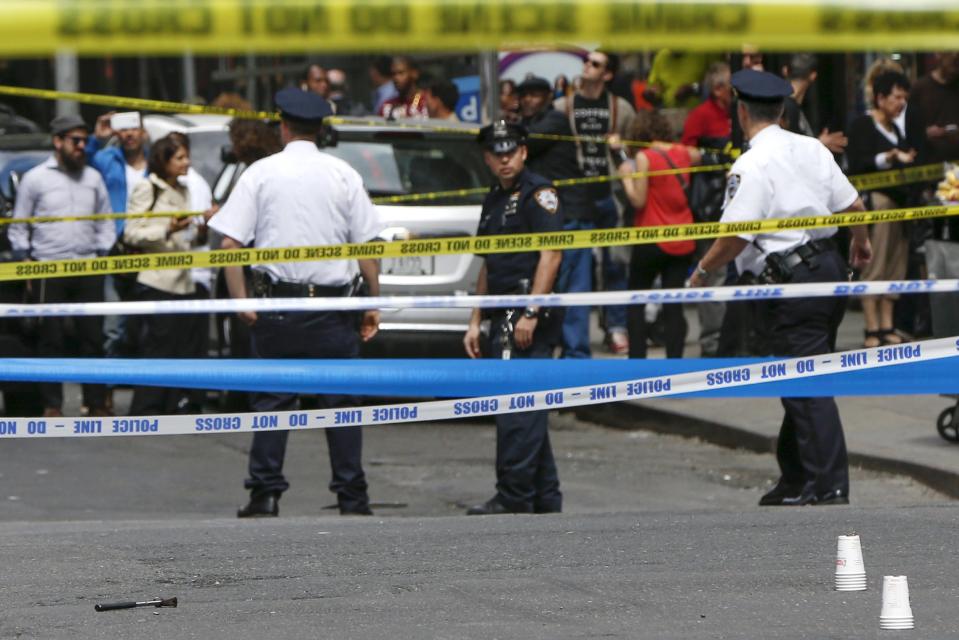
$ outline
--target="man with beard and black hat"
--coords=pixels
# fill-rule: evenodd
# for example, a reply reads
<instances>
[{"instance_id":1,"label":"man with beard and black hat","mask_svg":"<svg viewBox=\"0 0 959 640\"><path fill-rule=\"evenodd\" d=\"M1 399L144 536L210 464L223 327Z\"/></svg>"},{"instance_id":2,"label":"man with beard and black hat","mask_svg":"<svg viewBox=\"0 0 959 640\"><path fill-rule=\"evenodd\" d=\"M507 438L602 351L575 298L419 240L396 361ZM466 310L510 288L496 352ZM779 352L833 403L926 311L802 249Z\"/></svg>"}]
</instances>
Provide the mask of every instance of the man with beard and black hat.
<instances>
[{"instance_id":1,"label":"man with beard and black hat","mask_svg":"<svg viewBox=\"0 0 959 640\"><path fill-rule=\"evenodd\" d=\"M68 115L55 118L50 125L55 154L45 162L26 173L19 186L13 217L18 219L87 215L112 212L109 195L100 173L86 165L85 149L90 129L80 116ZM116 230L113 220L86 220L11 225L8 234L12 249L21 257L38 261L93 258L107 253L115 242ZM102 302L104 298L104 277L99 275L42 279L30 283L31 298L36 302ZM72 319L76 328L80 357L98 357L103 355L103 318L99 316L80 316ZM38 354L43 357L61 357L66 355L64 318L43 318L39 331ZM109 415L106 405L106 394L104 385L83 384L83 403L94 417ZM62 417L62 385L58 383L41 384L45 417Z\"/></svg>"},{"instance_id":2,"label":"man with beard and black hat","mask_svg":"<svg viewBox=\"0 0 959 640\"><path fill-rule=\"evenodd\" d=\"M551 181L584 177L578 158L572 130L566 114L553 108L552 88L547 80L533 76L523 81L517 88L522 118L521 122L529 131L527 165L531 171ZM596 228L596 210L592 195L587 184L563 187L560 191L566 230L591 229ZM557 292L587 292L592 290L592 248L564 250L562 265L557 284ZM562 346L564 358L591 358L589 338L589 306L568 308L564 321Z\"/></svg>"}]
</instances>

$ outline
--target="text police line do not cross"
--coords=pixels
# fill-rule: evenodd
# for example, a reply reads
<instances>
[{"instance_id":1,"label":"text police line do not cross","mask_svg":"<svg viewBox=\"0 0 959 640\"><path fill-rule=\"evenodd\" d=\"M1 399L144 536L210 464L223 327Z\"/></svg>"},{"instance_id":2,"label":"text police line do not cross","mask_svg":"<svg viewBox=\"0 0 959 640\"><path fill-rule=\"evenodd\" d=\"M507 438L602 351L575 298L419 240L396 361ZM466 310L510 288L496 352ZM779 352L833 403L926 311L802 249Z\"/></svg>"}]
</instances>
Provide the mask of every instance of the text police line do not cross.
<instances>
[{"instance_id":1,"label":"text police line do not cross","mask_svg":"<svg viewBox=\"0 0 959 640\"><path fill-rule=\"evenodd\" d=\"M14 418L0 419L0 438L52 438L223 433L254 433L266 430L298 430L410 423L502 414L533 410L569 408L628 400L662 397L680 394L871 369L959 356L959 339L948 338L907 344L796 358L620 382L464 399L339 409L207 415L153 416L134 418L62 418L56 419Z\"/></svg>"}]
</instances>

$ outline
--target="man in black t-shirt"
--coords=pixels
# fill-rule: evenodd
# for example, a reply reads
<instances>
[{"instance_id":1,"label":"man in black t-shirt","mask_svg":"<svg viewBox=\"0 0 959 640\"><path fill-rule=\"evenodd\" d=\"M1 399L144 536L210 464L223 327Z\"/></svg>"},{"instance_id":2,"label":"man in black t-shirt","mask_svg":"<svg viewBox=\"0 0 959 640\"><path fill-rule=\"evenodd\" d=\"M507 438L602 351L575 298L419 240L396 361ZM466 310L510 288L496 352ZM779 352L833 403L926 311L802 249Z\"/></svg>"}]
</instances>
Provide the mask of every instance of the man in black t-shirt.
<instances>
[{"instance_id":1,"label":"man in black t-shirt","mask_svg":"<svg viewBox=\"0 0 959 640\"><path fill-rule=\"evenodd\" d=\"M577 160L585 176L590 177L615 175L621 146L618 141L626 138L635 116L635 111L628 101L611 93L606 86L614 78L619 66L619 56L598 50L588 54L584 63L579 91L571 97L560 97L554 104L555 109L566 116L573 134L613 141L609 144L587 138L581 138L576 141ZM623 211L613 194L614 185L619 190L619 182L602 182L589 185L588 192L595 204L597 228L609 228L632 224L632 216L627 215L624 223ZM624 248L602 248L603 290L626 290L629 252ZM603 320L606 333L606 344L614 354L628 353L629 347L626 329L626 307L621 305L605 307Z\"/></svg>"}]
</instances>

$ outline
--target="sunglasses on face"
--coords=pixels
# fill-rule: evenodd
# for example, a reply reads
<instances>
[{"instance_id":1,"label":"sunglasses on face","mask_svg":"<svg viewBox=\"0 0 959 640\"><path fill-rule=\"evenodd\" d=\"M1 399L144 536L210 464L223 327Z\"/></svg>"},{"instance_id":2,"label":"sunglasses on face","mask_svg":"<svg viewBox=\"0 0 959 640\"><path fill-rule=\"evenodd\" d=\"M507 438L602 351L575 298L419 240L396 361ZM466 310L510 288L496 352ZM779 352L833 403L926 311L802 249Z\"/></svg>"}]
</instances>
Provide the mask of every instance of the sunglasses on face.
<instances>
[{"instance_id":1,"label":"sunglasses on face","mask_svg":"<svg viewBox=\"0 0 959 640\"><path fill-rule=\"evenodd\" d=\"M589 58L585 62L594 68L599 69L603 68L606 63Z\"/></svg>"},{"instance_id":2,"label":"sunglasses on face","mask_svg":"<svg viewBox=\"0 0 959 640\"><path fill-rule=\"evenodd\" d=\"M79 145L83 144L85 145L88 139L84 136L74 135L76 136L65 136L63 140L68 140L75 145Z\"/></svg>"}]
</instances>

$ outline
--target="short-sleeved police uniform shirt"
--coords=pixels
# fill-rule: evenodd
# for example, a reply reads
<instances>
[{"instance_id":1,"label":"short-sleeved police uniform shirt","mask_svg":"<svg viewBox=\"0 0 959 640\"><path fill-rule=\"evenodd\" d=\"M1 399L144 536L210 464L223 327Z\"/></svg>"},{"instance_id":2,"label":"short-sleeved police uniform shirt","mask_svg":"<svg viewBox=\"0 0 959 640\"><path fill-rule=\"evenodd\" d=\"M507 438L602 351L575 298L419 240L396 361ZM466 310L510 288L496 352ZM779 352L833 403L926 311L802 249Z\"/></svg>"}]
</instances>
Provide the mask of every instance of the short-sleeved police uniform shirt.
<instances>
[{"instance_id":1,"label":"short-sleeved police uniform shirt","mask_svg":"<svg viewBox=\"0 0 959 640\"><path fill-rule=\"evenodd\" d=\"M760 131L750 142L750 149L735 162L729 173L722 222L738 222L828 215L845 210L855 202L859 194L840 169L826 147L817 139L788 132L774 124ZM812 240L830 237L836 233L836 227L805 230L790 230L739 236L750 242L735 260L740 273L747 271L762 272L765 254L788 251Z\"/></svg>"},{"instance_id":2,"label":"short-sleeved police uniform shirt","mask_svg":"<svg viewBox=\"0 0 959 640\"><path fill-rule=\"evenodd\" d=\"M525 169L519 176L511 189L504 189L499 185L494 186L484 202L477 236L563 231L563 220L558 194L550 181ZM493 295L516 293L521 280L526 279L532 285L539 259L539 250L486 255L487 279L489 293Z\"/></svg>"},{"instance_id":3,"label":"short-sleeved police uniform shirt","mask_svg":"<svg viewBox=\"0 0 959 640\"><path fill-rule=\"evenodd\" d=\"M255 162L242 174L224 207L210 220L210 227L244 244L254 241L257 248L265 248L369 242L384 229L377 212L364 188L360 175L344 161L322 152L310 141L289 142L283 151ZM337 286L349 283L359 270L354 260L323 260L325 261L255 265L254 269L267 272L274 280L330 286Z\"/></svg>"}]
</instances>

